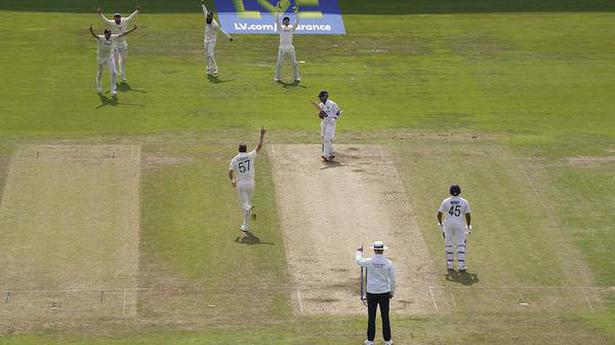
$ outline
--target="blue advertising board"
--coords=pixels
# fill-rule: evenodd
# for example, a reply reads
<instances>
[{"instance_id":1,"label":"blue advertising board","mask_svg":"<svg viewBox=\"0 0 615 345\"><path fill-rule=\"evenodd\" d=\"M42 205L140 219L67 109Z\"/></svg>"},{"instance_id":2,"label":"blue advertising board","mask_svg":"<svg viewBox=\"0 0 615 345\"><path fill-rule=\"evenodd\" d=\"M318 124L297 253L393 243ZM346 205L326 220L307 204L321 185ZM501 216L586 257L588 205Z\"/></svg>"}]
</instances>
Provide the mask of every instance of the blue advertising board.
<instances>
[{"instance_id":1,"label":"blue advertising board","mask_svg":"<svg viewBox=\"0 0 615 345\"><path fill-rule=\"evenodd\" d=\"M215 0L220 24L226 32L237 34L272 34L276 33L275 17L277 0ZM345 29L340 9L337 0L282 0L281 6L284 13L281 17L288 16L293 24L296 19L292 8L298 5L299 13L299 25L295 33L300 34L345 34Z\"/></svg>"}]
</instances>

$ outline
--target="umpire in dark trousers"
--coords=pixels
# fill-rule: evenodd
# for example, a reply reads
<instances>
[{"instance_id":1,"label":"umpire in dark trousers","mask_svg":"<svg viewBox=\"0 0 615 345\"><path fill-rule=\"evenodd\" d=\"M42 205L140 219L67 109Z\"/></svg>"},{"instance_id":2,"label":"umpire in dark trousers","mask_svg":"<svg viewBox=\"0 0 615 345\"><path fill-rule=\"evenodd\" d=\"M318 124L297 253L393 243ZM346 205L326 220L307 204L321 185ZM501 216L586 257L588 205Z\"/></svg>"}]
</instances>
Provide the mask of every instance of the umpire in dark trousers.
<instances>
[{"instance_id":1,"label":"umpire in dark trousers","mask_svg":"<svg viewBox=\"0 0 615 345\"><path fill-rule=\"evenodd\" d=\"M374 345L376 313L379 305L382 320L383 336L386 345L392 345L390 324L389 317L389 309L390 299L393 298L395 290L395 272L392 262L383 255L384 251L387 248L382 241L376 241L370 247L374 252L374 256L370 258L363 258L363 247L356 250L355 262L360 266L366 268L368 316L367 340L363 343L366 345Z\"/></svg>"}]
</instances>

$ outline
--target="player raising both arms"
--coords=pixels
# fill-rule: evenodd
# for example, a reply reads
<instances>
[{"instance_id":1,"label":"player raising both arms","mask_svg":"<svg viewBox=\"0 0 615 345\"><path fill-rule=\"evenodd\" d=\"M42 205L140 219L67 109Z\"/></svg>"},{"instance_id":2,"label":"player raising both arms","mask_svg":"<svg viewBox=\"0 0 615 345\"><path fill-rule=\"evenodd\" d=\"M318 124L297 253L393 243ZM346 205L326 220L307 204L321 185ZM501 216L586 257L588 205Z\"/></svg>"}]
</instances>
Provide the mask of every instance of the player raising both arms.
<instances>
[{"instance_id":1,"label":"player raising both arms","mask_svg":"<svg viewBox=\"0 0 615 345\"><path fill-rule=\"evenodd\" d=\"M277 62L275 68L274 81L279 82L281 78L281 70L284 59L289 58L293 67L293 79L295 83L300 82L299 68L299 64L296 58L295 50L293 44L293 35L298 26L299 22L298 6L293 7L296 19L294 25L290 25L290 18L286 15L280 23L280 15L282 11L280 2L278 2L276 7L275 22L276 31L280 36L280 41Z\"/></svg>"},{"instance_id":2,"label":"player raising both arms","mask_svg":"<svg viewBox=\"0 0 615 345\"><path fill-rule=\"evenodd\" d=\"M261 149L263 145L264 136L267 131L262 127L260 131L259 141L257 145L251 152L247 153L247 145L244 143L239 144L238 151L240 152L234 157L230 163L228 175L232 185L236 188L243 214L243 222L240 229L244 235L248 235L250 219L255 214L251 214L253 208L252 199L255 185L254 180L255 160L258 153Z\"/></svg>"},{"instance_id":3,"label":"player raising both arms","mask_svg":"<svg viewBox=\"0 0 615 345\"><path fill-rule=\"evenodd\" d=\"M221 27L214 18L214 14L213 11L209 11L205 5L204 0L201 0L201 5L204 13L206 17L205 29L204 50L206 56L207 62L207 75L215 76L218 72L217 64L215 58L215 49L217 38L217 32L220 31L228 37L229 41L233 41L233 38L225 31Z\"/></svg>"},{"instance_id":4,"label":"player raising both arms","mask_svg":"<svg viewBox=\"0 0 615 345\"><path fill-rule=\"evenodd\" d=\"M458 271L461 273L467 271L466 262L466 240L472 229L471 222L471 212L469 204L464 198L459 197L461 190L459 185L453 184L450 188L451 197L444 199L437 213L438 224L442 230L445 240L445 251L448 270L454 270L454 255L453 244L455 239L457 246L457 251ZM442 217L446 212L446 220L444 223Z\"/></svg>"},{"instance_id":5,"label":"player raising both arms","mask_svg":"<svg viewBox=\"0 0 615 345\"><path fill-rule=\"evenodd\" d=\"M114 42L137 29L137 26L130 30L119 34L112 34L111 29L105 29L104 34L102 35L97 35L93 30L92 26L90 25L89 30L92 35L97 41L98 45L97 50L97 62L98 68L96 78L96 88L98 93L102 93L102 85L101 81L105 66L109 68L111 76L110 85L113 98L117 95L117 88L116 77L117 75L113 52L114 48Z\"/></svg>"},{"instance_id":6,"label":"player raising both arms","mask_svg":"<svg viewBox=\"0 0 615 345\"><path fill-rule=\"evenodd\" d=\"M97 8L97 12L101 18L109 28L112 34L120 35L126 32L127 28L137 15L142 10L140 6L137 6L134 12L127 17L122 17L120 13L115 13L113 20L111 20L105 17L101 8ZM118 66L115 70L119 70L120 77L123 82L126 82L126 66L128 47L124 34L114 41L114 59Z\"/></svg>"}]
</instances>

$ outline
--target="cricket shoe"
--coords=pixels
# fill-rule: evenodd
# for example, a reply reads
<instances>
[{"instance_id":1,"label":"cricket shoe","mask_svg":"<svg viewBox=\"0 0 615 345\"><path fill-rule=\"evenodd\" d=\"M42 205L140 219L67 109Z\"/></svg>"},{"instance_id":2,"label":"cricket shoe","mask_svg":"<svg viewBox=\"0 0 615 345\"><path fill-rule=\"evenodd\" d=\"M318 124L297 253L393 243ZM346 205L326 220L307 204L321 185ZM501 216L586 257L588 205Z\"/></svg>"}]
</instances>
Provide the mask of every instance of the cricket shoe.
<instances>
[{"instance_id":1,"label":"cricket shoe","mask_svg":"<svg viewBox=\"0 0 615 345\"><path fill-rule=\"evenodd\" d=\"M463 273L467 272L468 269L467 266L462 266L464 267L459 267L458 270L459 273Z\"/></svg>"},{"instance_id":2,"label":"cricket shoe","mask_svg":"<svg viewBox=\"0 0 615 345\"><path fill-rule=\"evenodd\" d=\"M323 161L323 162L327 162L330 160L328 158L323 155L321 157Z\"/></svg>"},{"instance_id":3,"label":"cricket shoe","mask_svg":"<svg viewBox=\"0 0 615 345\"><path fill-rule=\"evenodd\" d=\"M273 81L276 82L280 82L280 79L276 78L274 78Z\"/></svg>"},{"instance_id":4,"label":"cricket shoe","mask_svg":"<svg viewBox=\"0 0 615 345\"><path fill-rule=\"evenodd\" d=\"M117 97L117 91L115 90L113 91L112 92L112 97Z\"/></svg>"},{"instance_id":5,"label":"cricket shoe","mask_svg":"<svg viewBox=\"0 0 615 345\"><path fill-rule=\"evenodd\" d=\"M127 81L126 77L122 77L121 80L121 82L126 83Z\"/></svg>"},{"instance_id":6,"label":"cricket shoe","mask_svg":"<svg viewBox=\"0 0 615 345\"><path fill-rule=\"evenodd\" d=\"M393 341L391 340L387 341L386 342L385 340L384 345L393 345Z\"/></svg>"},{"instance_id":7,"label":"cricket shoe","mask_svg":"<svg viewBox=\"0 0 615 345\"><path fill-rule=\"evenodd\" d=\"M299 79L295 79L294 82L298 84L299 83L301 83L301 79L297 78Z\"/></svg>"},{"instance_id":8,"label":"cricket shoe","mask_svg":"<svg viewBox=\"0 0 615 345\"><path fill-rule=\"evenodd\" d=\"M372 341L366 340L364 343L364 345L374 345L376 344Z\"/></svg>"}]
</instances>

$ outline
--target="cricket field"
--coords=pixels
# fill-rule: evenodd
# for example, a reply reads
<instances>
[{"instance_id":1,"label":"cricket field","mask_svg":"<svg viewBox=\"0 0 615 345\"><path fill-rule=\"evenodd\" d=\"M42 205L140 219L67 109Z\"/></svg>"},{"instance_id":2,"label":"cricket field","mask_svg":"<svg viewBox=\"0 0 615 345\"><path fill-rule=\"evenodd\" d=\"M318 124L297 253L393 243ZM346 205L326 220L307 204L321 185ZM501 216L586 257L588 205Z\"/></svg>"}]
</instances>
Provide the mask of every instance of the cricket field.
<instances>
[{"instance_id":1,"label":"cricket field","mask_svg":"<svg viewBox=\"0 0 615 345\"><path fill-rule=\"evenodd\" d=\"M13 345L164 345L218 344L353 345L365 341L366 311L359 298L359 268L353 262L356 247L384 239L399 273L399 290L392 302L392 329L394 344L615 344L615 233L615 3L606 0L510 1L340 0L347 35L294 36L302 76L301 84L272 82L279 38L273 35L235 35L232 43L219 35L216 56L220 70L218 78L207 78L203 50L203 16L198 1L142 0L137 31L129 35L128 82L120 84L118 97L95 93L96 44L87 30L91 23L98 33L104 28L94 2L63 0L1 0L0 5L0 241L0 344ZM468 274L447 274L443 242L434 216L451 183L459 183L472 208L473 232L468 244ZM268 130L256 169L255 220L250 237L241 238L239 204L226 172L240 140L255 146L261 125ZM319 121L309 103L324 88L345 112L337 124L336 165L319 162ZM128 1L100 1L105 13L130 12L135 4ZM107 71L102 84L108 90Z\"/></svg>"}]
</instances>

